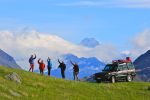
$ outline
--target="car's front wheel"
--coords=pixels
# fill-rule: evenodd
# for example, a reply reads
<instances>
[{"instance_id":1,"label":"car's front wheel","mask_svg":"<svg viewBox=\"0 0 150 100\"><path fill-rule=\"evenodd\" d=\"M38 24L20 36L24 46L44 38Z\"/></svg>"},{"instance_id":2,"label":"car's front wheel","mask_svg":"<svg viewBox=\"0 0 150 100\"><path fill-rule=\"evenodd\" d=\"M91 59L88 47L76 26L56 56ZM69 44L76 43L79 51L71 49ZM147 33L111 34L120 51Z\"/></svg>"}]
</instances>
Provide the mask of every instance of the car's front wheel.
<instances>
[{"instance_id":1,"label":"car's front wheel","mask_svg":"<svg viewBox=\"0 0 150 100\"><path fill-rule=\"evenodd\" d=\"M128 75L126 79L128 81L126 82L131 82L132 80L132 76L130 75Z\"/></svg>"},{"instance_id":2,"label":"car's front wheel","mask_svg":"<svg viewBox=\"0 0 150 100\"><path fill-rule=\"evenodd\" d=\"M97 83L101 83L101 80L97 79L96 80Z\"/></svg>"},{"instance_id":3,"label":"car's front wheel","mask_svg":"<svg viewBox=\"0 0 150 100\"><path fill-rule=\"evenodd\" d=\"M111 83L115 83L116 79L115 81L115 76L112 76L111 81Z\"/></svg>"}]
</instances>

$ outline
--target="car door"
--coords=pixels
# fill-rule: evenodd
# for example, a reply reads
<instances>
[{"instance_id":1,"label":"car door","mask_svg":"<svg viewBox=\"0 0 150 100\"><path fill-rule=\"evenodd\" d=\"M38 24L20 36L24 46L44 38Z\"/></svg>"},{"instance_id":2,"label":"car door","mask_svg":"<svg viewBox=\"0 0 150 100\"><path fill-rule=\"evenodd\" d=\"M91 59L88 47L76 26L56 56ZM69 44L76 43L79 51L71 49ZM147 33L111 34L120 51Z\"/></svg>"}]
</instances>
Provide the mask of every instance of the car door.
<instances>
[{"instance_id":1,"label":"car door","mask_svg":"<svg viewBox=\"0 0 150 100\"><path fill-rule=\"evenodd\" d=\"M136 75L134 65L131 63L127 63L128 69L128 74L135 76Z\"/></svg>"},{"instance_id":2,"label":"car door","mask_svg":"<svg viewBox=\"0 0 150 100\"><path fill-rule=\"evenodd\" d=\"M125 63L121 64L119 64L117 69L117 73L116 78L119 79L124 79L126 76L127 72L126 68L127 70L127 67Z\"/></svg>"},{"instance_id":3,"label":"car door","mask_svg":"<svg viewBox=\"0 0 150 100\"><path fill-rule=\"evenodd\" d=\"M122 78L126 79L128 74L128 67L126 62L122 67L122 75L123 73Z\"/></svg>"}]
</instances>

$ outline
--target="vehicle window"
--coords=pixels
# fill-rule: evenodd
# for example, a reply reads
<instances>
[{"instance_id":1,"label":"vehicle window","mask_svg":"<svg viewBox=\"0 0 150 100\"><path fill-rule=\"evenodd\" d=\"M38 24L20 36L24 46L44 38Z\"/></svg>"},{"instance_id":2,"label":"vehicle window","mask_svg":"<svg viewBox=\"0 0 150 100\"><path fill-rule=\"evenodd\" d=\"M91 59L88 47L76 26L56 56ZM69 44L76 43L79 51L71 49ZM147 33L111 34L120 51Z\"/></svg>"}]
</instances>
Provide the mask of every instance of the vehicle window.
<instances>
[{"instance_id":1,"label":"vehicle window","mask_svg":"<svg viewBox=\"0 0 150 100\"><path fill-rule=\"evenodd\" d=\"M114 65L106 65L103 71L112 71L116 69L116 66Z\"/></svg>"},{"instance_id":2,"label":"vehicle window","mask_svg":"<svg viewBox=\"0 0 150 100\"><path fill-rule=\"evenodd\" d=\"M128 69L126 64L122 64L124 65L119 65L118 68L118 70L121 70L119 71L123 70L127 70Z\"/></svg>"},{"instance_id":3,"label":"vehicle window","mask_svg":"<svg viewBox=\"0 0 150 100\"><path fill-rule=\"evenodd\" d=\"M123 65L119 65L118 68L119 72L120 71L124 70L122 69Z\"/></svg>"},{"instance_id":4,"label":"vehicle window","mask_svg":"<svg viewBox=\"0 0 150 100\"><path fill-rule=\"evenodd\" d=\"M134 69L134 65L131 63L127 63L128 69Z\"/></svg>"},{"instance_id":5,"label":"vehicle window","mask_svg":"<svg viewBox=\"0 0 150 100\"><path fill-rule=\"evenodd\" d=\"M128 70L127 65L126 64L122 66L123 71L124 70Z\"/></svg>"}]
</instances>

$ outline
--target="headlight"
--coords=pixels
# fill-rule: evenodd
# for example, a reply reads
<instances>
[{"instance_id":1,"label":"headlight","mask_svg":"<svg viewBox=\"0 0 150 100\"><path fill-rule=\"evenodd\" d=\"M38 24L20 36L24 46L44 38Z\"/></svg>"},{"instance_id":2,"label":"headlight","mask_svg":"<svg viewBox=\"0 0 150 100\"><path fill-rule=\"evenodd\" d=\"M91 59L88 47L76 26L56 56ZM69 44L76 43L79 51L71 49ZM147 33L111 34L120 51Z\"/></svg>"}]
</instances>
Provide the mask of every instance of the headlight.
<instances>
[{"instance_id":1,"label":"headlight","mask_svg":"<svg viewBox=\"0 0 150 100\"><path fill-rule=\"evenodd\" d=\"M108 75L111 75L111 73L108 73Z\"/></svg>"}]
</instances>

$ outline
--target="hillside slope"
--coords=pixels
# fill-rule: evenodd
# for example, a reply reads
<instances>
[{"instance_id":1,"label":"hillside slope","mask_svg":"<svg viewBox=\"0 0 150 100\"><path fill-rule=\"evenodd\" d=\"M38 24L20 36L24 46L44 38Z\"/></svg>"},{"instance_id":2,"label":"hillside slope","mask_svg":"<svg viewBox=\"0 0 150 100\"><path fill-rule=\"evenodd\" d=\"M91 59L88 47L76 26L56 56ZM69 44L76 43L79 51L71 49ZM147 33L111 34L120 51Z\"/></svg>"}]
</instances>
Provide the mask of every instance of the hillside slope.
<instances>
[{"instance_id":1,"label":"hillside slope","mask_svg":"<svg viewBox=\"0 0 150 100\"><path fill-rule=\"evenodd\" d=\"M142 79L144 81L150 82L150 50L148 50L148 51L137 58L134 63L135 66L138 71L138 74L141 80Z\"/></svg>"},{"instance_id":2,"label":"hillside slope","mask_svg":"<svg viewBox=\"0 0 150 100\"><path fill-rule=\"evenodd\" d=\"M85 83L81 82L71 81L61 79L51 78L47 76L43 76L36 74L24 71L19 69L15 69L4 67L0 67L0 94L1 100L150 100L150 91L147 90L147 88L150 84L148 83L125 83L107 84ZM17 84L14 82L5 79L4 76L10 73L15 72L19 74L22 78L22 84ZM14 96L14 93L20 95L18 96Z\"/></svg>"},{"instance_id":3,"label":"hillside slope","mask_svg":"<svg viewBox=\"0 0 150 100\"><path fill-rule=\"evenodd\" d=\"M0 64L1 66L5 66L13 68L17 68L21 69L21 68L16 62L13 57L8 54L2 50L0 48Z\"/></svg>"}]
</instances>

